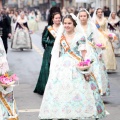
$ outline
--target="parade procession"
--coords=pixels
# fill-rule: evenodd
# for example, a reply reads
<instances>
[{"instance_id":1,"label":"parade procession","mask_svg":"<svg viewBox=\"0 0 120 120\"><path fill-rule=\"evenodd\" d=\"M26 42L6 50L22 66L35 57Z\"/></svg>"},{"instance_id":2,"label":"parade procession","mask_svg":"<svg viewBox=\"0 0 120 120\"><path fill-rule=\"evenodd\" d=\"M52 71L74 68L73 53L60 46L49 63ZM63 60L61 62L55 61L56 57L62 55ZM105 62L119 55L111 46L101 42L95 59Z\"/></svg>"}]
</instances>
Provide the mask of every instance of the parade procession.
<instances>
[{"instance_id":1,"label":"parade procession","mask_svg":"<svg viewBox=\"0 0 120 120\"><path fill-rule=\"evenodd\" d=\"M0 120L120 120L120 53L120 0L0 0Z\"/></svg>"}]
</instances>

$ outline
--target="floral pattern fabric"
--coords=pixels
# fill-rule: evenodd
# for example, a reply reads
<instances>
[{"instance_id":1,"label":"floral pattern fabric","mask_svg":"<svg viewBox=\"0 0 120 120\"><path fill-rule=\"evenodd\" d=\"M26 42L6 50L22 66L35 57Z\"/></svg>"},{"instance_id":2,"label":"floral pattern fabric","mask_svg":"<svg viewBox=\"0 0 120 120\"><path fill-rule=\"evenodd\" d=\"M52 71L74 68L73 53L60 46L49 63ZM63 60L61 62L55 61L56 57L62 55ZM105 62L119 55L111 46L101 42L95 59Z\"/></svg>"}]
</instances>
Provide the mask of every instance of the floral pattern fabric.
<instances>
[{"instance_id":1,"label":"floral pattern fabric","mask_svg":"<svg viewBox=\"0 0 120 120\"><path fill-rule=\"evenodd\" d=\"M86 33L88 39L89 38L88 40L87 38L88 42L89 51L88 54L86 56L94 60L93 65L92 63L93 71L93 72L97 81L98 86L101 93L101 95L108 95L106 96L110 95L110 88L109 81L107 73L104 62L103 61L103 60L98 57L101 55L102 55L102 51L96 49L90 44L89 43L89 42L93 44L94 44L94 32L92 28L93 27L90 27L89 23L88 26Z\"/></svg>"},{"instance_id":2,"label":"floral pattern fabric","mask_svg":"<svg viewBox=\"0 0 120 120\"><path fill-rule=\"evenodd\" d=\"M4 74L5 72L9 70L9 68L8 63L6 58L6 54L3 44L1 37L0 40L0 74Z\"/></svg>"},{"instance_id":3,"label":"floral pattern fabric","mask_svg":"<svg viewBox=\"0 0 120 120\"><path fill-rule=\"evenodd\" d=\"M47 83L42 103L40 108L39 119L79 119L98 118L103 118L105 115L105 110L95 79L91 77L89 82L85 80L84 76L76 66L77 64L77 62L66 53L65 53L63 49L62 48L60 58L56 61L58 61L58 63L52 72L50 72L49 78ZM81 38L79 34L76 34L70 45L72 51L74 51L74 53L78 53L78 49L76 49L76 45L78 41Z\"/></svg>"}]
</instances>

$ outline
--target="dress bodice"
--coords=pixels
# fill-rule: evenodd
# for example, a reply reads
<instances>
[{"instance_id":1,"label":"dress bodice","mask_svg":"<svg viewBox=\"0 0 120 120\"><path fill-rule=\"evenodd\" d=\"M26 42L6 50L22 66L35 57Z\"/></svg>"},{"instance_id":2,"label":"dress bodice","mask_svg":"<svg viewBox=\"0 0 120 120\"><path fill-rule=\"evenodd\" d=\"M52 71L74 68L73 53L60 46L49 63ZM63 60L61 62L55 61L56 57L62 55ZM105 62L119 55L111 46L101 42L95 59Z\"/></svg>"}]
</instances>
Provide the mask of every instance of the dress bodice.
<instances>
[{"instance_id":1,"label":"dress bodice","mask_svg":"<svg viewBox=\"0 0 120 120\"><path fill-rule=\"evenodd\" d=\"M80 56L80 52L79 48L82 43L82 41L81 41L83 36L78 33L76 33L73 39L72 38L70 45L69 43L70 50L74 52L76 54ZM67 51L66 53L61 45L61 57L63 55L67 55Z\"/></svg>"},{"instance_id":2,"label":"dress bodice","mask_svg":"<svg viewBox=\"0 0 120 120\"><path fill-rule=\"evenodd\" d=\"M102 30L106 31L107 25L107 19L105 17L103 20L99 21L98 22Z\"/></svg>"},{"instance_id":3,"label":"dress bodice","mask_svg":"<svg viewBox=\"0 0 120 120\"><path fill-rule=\"evenodd\" d=\"M15 30L18 28L23 29L23 28L19 22L17 22L16 25ZM22 23L24 27L25 27L29 30L27 22L23 22L25 23Z\"/></svg>"},{"instance_id":4,"label":"dress bodice","mask_svg":"<svg viewBox=\"0 0 120 120\"><path fill-rule=\"evenodd\" d=\"M118 28L115 24L119 22L119 20L117 19L113 20L109 20L108 23L110 23L114 28L118 30Z\"/></svg>"},{"instance_id":5,"label":"dress bodice","mask_svg":"<svg viewBox=\"0 0 120 120\"><path fill-rule=\"evenodd\" d=\"M111 20L108 22L112 25L113 25L119 21L117 20Z\"/></svg>"},{"instance_id":6,"label":"dress bodice","mask_svg":"<svg viewBox=\"0 0 120 120\"><path fill-rule=\"evenodd\" d=\"M43 32L42 37L42 46L45 48L49 46L53 47L55 40L55 39L51 33L49 32L48 27L49 26L46 26Z\"/></svg>"}]
</instances>

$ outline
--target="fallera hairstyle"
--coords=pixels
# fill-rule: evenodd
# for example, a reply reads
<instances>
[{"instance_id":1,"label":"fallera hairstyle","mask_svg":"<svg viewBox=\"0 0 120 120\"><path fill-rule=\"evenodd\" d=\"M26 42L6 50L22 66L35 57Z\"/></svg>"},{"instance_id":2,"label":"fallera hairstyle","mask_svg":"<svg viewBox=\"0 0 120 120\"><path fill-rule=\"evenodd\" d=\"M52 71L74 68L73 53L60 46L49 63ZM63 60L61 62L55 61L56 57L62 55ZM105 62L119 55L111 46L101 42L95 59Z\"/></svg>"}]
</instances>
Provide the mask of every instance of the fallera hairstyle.
<instances>
[{"instance_id":1,"label":"fallera hairstyle","mask_svg":"<svg viewBox=\"0 0 120 120\"><path fill-rule=\"evenodd\" d=\"M85 12L87 14L87 18L89 18L89 16L87 12L83 9L79 11L79 16L80 18L80 13L83 12Z\"/></svg>"},{"instance_id":2,"label":"fallera hairstyle","mask_svg":"<svg viewBox=\"0 0 120 120\"><path fill-rule=\"evenodd\" d=\"M56 14L60 14L61 18L62 21L62 16L60 8L56 6L52 7L49 11L48 21L48 25L53 25L53 21L52 20Z\"/></svg>"},{"instance_id":3,"label":"fallera hairstyle","mask_svg":"<svg viewBox=\"0 0 120 120\"><path fill-rule=\"evenodd\" d=\"M60 14L59 12L56 12L52 14L52 19L53 19L55 15Z\"/></svg>"},{"instance_id":4,"label":"fallera hairstyle","mask_svg":"<svg viewBox=\"0 0 120 120\"><path fill-rule=\"evenodd\" d=\"M67 17L68 18L72 21L74 26L76 27L77 25L76 21L73 19L71 15L67 15L63 18L62 23L64 23L64 21Z\"/></svg>"},{"instance_id":5,"label":"fallera hairstyle","mask_svg":"<svg viewBox=\"0 0 120 120\"><path fill-rule=\"evenodd\" d=\"M53 19L55 16L55 15L59 14L60 16L62 15L58 12L56 12L52 14L50 19L49 20L48 26L49 25L53 25Z\"/></svg>"},{"instance_id":6,"label":"fallera hairstyle","mask_svg":"<svg viewBox=\"0 0 120 120\"><path fill-rule=\"evenodd\" d=\"M103 12L102 8L97 8L96 13L97 15L98 10L102 10L102 12Z\"/></svg>"}]
</instances>

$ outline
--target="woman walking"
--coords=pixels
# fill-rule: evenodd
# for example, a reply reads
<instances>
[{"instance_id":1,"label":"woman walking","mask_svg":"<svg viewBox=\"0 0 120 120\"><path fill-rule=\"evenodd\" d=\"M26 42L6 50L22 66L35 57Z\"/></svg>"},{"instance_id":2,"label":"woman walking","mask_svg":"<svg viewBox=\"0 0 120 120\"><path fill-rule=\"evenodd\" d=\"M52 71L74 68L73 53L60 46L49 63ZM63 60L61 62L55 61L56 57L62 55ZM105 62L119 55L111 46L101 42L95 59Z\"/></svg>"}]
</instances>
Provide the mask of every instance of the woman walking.
<instances>
[{"instance_id":1,"label":"woman walking","mask_svg":"<svg viewBox=\"0 0 120 120\"><path fill-rule=\"evenodd\" d=\"M24 13L25 12L21 12L16 24L14 37L12 41L11 48L16 49L21 49L19 50L23 51L23 49L32 49L32 43L31 38L29 32L28 24L27 23L27 19Z\"/></svg>"},{"instance_id":2,"label":"woman walking","mask_svg":"<svg viewBox=\"0 0 120 120\"><path fill-rule=\"evenodd\" d=\"M107 29L107 21L103 14L103 10L100 8L99 8L96 10L95 11L93 15L93 21L96 25L96 26L101 34L101 39L100 39L102 44L104 44L106 49L103 51L103 58L105 65L105 66L107 70L107 72L112 72L116 70L117 66L115 57L114 50L113 48L111 39L109 38L109 34L110 34Z\"/></svg>"},{"instance_id":3,"label":"woman walking","mask_svg":"<svg viewBox=\"0 0 120 120\"><path fill-rule=\"evenodd\" d=\"M84 36L85 34L87 41L87 43L90 50L88 56L92 57L94 61L92 65L93 65L93 72L97 81L101 95L110 95L110 88L107 72L105 68L105 66L101 56L102 56L102 52L104 48L103 44L101 47L96 46L99 44L101 44L100 35L100 34L95 25L92 21L92 20L89 13L86 9L81 9L78 14L79 23L80 28L79 29L81 33L81 30Z\"/></svg>"},{"instance_id":4,"label":"woman walking","mask_svg":"<svg viewBox=\"0 0 120 120\"><path fill-rule=\"evenodd\" d=\"M9 85L10 86L4 86L0 81L0 120L18 120L18 112L16 106L14 95L13 90L13 86ZM3 44L1 37L0 39L0 71L1 75L0 76L2 75L6 75L4 74L9 71L9 68L8 63L6 58L6 54ZM1 77L0 79L2 79Z\"/></svg>"},{"instance_id":5,"label":"woman walking","mask_svg":"<svg viewBox=\"0 0 120 120\"><path fill-rule=\"evenodd\" d=\"M83 35L74 31L77 24L76 21L76 17L72 14L64 17L63 22L63 27L61 26L59 30L59 34L58 34L52 51L52 55L49 78L46 86L45 91L40 109L39 115L39 119L88 119L92 118L97 119L103 118L105 115L105 109L96 83L94 79L94 75L91 74L91 72L87 72L88 74L85 73L78 68L77 69L77 64L82 60L86 60L87 56L84 51L88 51L87 46L85 48L85 43L86 41ZM89 74L91 76L86 76Z\"/></svg>"},{"instance_id":6,"label":"woman walking","mask_svg":"<svg viewBox=\"0 0 120 120\"><path fill-rule=\"evenodd\" d=\"M39 76L38 81L35 88L34 92L36 93L40 93L38 94L42 95L44 94L45 87L48 79L49 74L49 70L51 57L51 53L55 40L55 39L57 35L58 31L61 21L61 13L59 12L55 12L57 11L53 12L49 15L51 15L49 21L48 25L45 29L42 36L42 44L45 50L44 52L42 64Z\"/></svg>"}]
</instances>

